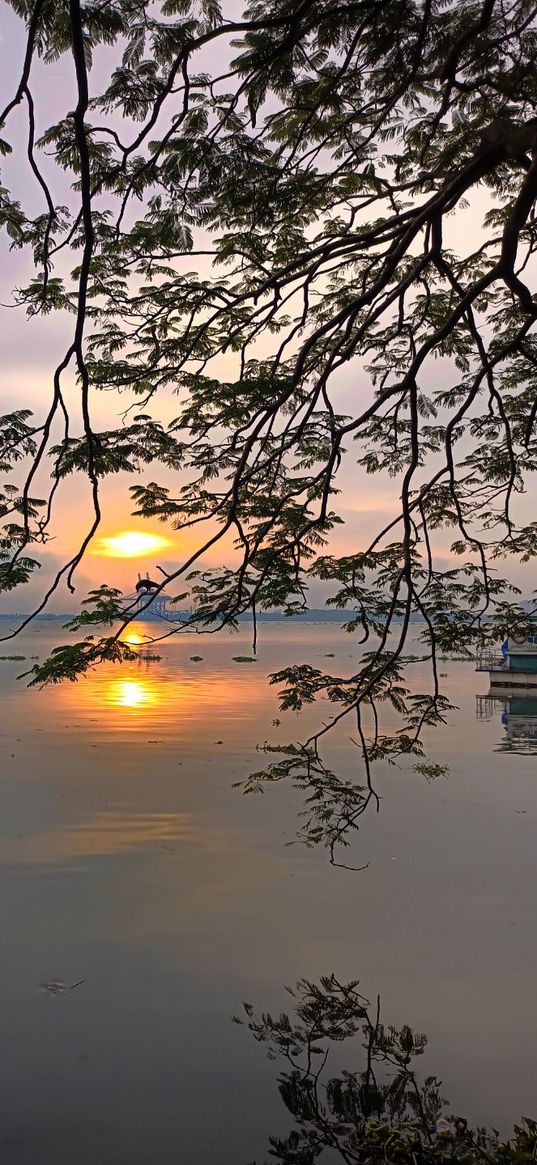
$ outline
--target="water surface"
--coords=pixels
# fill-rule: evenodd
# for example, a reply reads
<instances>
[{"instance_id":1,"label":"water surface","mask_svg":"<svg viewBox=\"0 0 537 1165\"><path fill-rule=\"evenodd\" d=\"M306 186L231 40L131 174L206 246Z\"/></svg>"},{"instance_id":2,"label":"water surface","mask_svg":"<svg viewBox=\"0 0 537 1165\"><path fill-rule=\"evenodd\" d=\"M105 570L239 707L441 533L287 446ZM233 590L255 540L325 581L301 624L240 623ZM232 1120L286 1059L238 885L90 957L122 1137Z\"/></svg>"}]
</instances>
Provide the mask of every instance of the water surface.
<instances>
[{"instance_id":1,"label":"water surface","mask_svg":"<svg viewBox=\"0 0 537 1165\"><path fill-rule=\"evenodd\" d=\"M338 671L353 670L354 641L332 625L263 625L257 663L236 664L232 656L250 653L247 627L237 635L184 637L164 642L161 663L105 666L77 684L29 691L15 678L26 664L0 663L3 724L0 740L0 905L3 942L0 963L0 1160L7 1165L234 1165L264 1160L268 1133L284 1133L288 1124L275 1087L277 1070L244 1029L230 1023L245 998L261 1009L289 1007L284 985L334 971L340 979L359 978L365 995L381 994L384 1019L429 1033L425 1068L440 1076L454 1107L474 1120L506 1127L522 1114L537 1115L534 1062L537 1049L535 887L537 783L531 708L506 717L503 705L482 702L476 717L476 694L486 692L486 679L466 664L446 663L445 691L460 707L434 735L433 758L451 765L450 777L431 783L405 769L378 774L382 811L366 818L347 858L369 867L359 875L329 867L325 853L292 846L300 800L284 785L271 788L261 797L243 797L232 785L263 764L256 743L300 738L330 706L272 725L280 713L266 674L295 660ZM43 621L5 650L43 656L66 633ZM332 759L348 777L359 772L349 724L331 745ZM52 981L67 985L56 994L41 986Z\"/></svg>"}]
</instances>

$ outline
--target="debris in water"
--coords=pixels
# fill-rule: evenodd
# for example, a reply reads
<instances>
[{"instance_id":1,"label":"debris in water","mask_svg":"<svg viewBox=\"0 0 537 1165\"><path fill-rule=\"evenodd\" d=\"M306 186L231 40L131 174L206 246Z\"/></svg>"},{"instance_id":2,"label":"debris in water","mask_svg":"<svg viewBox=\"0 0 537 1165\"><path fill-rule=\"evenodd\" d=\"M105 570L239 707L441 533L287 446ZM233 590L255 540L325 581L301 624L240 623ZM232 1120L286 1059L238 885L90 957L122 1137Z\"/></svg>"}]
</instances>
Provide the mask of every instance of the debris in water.
<instances>
[{"instance_id":1,"label":"debris in water","mask_svg":"<svg viewBox=\"0 0 537 1165\"><path fill-rule=\"evenodd\" d=\"M43 990L51 994L58 995L62 993L66 990L66 984L60 981L50 981L42 984L42 990Z\"/></svg>"},{"instance_id":2,"label":"debris in water","mask_svg":"<svg viewBox=\"0 0 537 1165\"><path fill-rule=\"evenodd\" d=\"M40 986L42 990L54 995L59 995L68 990L73 990L84 983L86 980L80 980L70 985L60 981L47 981Z\"/></svg>"}]
</instances>

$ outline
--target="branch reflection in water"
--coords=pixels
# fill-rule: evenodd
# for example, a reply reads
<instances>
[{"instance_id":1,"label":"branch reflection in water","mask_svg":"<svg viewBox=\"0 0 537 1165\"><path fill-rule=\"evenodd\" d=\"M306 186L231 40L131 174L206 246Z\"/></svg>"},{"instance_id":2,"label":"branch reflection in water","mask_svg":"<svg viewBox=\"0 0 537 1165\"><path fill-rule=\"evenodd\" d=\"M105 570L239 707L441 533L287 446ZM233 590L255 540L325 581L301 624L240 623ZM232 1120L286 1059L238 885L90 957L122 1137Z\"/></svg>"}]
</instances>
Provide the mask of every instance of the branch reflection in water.
<instances>
[{"instance_id":1,"label":"branch reflection in water","mask_svg":"<svg viewBox=\"0 0 537 1165\"><path fill-rule=\"evenodd\" d=\"M342 983L332 974L315 983L303 978L289 991L294 1003L294 1015L263 1013L257 1017L251 1004L243 1004L244 1016L233 1018L236 1023L246 1023L254 1038L266 1047L269 1058L286 1062L278 1080L279 1093L295 1125L285 1137L270 1136L270 1157L284 1165L313 1165L317 1161L358 1165L428 1165L450 1161L465 1165L529 1165L537 1156L537 1123L526 1119L515 1128L512 1142L501 1142L497 1133L482 1129L472 1130L464 1118L450 1114L438 1080L432 1074L419 1079L413 1062L424 1053L428 1038L405 1025L400 1028L382 1023L379 996L373 1005L360 993L358 981ZM347 1039L361 1046L360 1067L329 1074L329 1062L335 1047Z\"/></svg>"}]
</instances>

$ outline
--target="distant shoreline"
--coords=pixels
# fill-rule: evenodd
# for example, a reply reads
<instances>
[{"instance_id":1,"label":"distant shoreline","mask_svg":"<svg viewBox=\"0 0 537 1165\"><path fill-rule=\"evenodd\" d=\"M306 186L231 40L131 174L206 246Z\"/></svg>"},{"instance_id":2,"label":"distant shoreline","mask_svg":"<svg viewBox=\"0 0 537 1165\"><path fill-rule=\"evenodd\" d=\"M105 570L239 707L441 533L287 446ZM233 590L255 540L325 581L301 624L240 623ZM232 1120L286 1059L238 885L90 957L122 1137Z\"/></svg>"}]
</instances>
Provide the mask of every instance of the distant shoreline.
<instances>
[{"instance_id":1,"label":"distant shoreline","mask_svg":"<svg viewBox=\"0 0 537 1165\"><path fill-rule=\"evenodd\" d=\"M351 609L335 610L328 608L319 608L297 613L290 615L286 615L281 611L270 611L257 613L257 622L342 623L356 616L356 611ZM169 620L147 612L140 621L147 622L185 622L190 615L186 612L177 611L174 620ZM53 614L48 613L37 616L31 621L66 622L73 618L73 613ZM29 617L28 613L0 613L0 621L21 621ZM237 621L241 623L251 623L251 614L245 613L237 616ZM410 622L423 622L423 618L418 615L412 615ZM397 617L392 622L402 622L401 618Z\"/></svg>"}]
</instances>

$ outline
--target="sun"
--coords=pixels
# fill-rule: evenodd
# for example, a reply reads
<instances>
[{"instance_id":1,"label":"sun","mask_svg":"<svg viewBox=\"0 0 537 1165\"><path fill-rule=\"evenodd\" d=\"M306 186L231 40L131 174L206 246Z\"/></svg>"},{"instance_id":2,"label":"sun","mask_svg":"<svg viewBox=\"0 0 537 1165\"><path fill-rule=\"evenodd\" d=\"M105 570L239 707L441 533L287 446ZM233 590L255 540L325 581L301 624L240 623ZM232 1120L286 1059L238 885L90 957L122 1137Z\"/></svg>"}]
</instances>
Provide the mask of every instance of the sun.
<instances>
[{"instance_id":1,"label":"sun","mask_svg":"<svg viewBox=\"0 0 537 1165\"><path fill-rule=\"evenodd\" d=\"M132 530L122 532L116 535L102 538L98 541L94 553L104 557L121 558L137 558L147 556L169 547L171 543L167 538L157 535Z\"/></svg>"},{"instance_id":2,"label":"sun","mask_svg":"<svg viewBox=\"0 0 537 1165\"><path fill-rule=\"evenodd\" d=\"M144 643L144 638L140 635L136 633L132 632L128 632L121 636L120 642L125 643L131 647L140 646Z\"/></svg>"}]
</instances>

